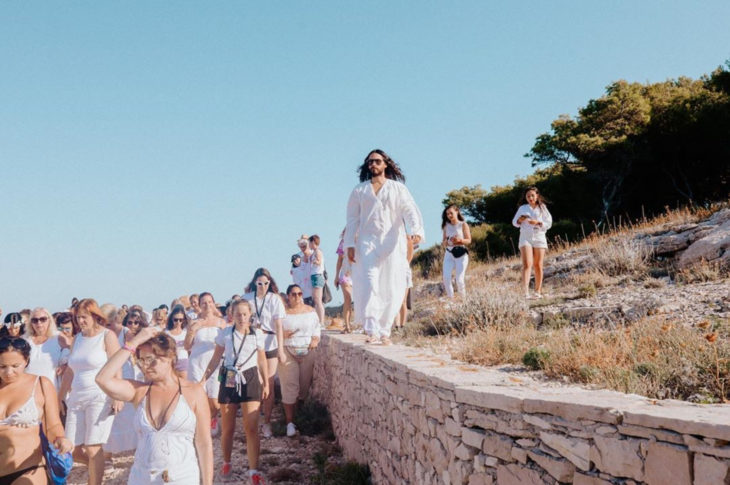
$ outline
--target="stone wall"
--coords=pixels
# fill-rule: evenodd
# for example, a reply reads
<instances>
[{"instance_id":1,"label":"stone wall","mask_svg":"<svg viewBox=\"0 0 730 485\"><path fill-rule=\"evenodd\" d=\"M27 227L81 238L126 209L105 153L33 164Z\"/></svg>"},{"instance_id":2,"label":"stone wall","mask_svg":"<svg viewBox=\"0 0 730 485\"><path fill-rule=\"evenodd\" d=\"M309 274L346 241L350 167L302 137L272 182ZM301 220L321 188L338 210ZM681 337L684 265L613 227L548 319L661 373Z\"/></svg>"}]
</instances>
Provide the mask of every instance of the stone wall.
<instances>
[{"instance_id":1,"label":"stone wall","mask_svg":"<svg viewBox=\"0 0 730 485\"><path fill-rule=\"evenodd\" d=\"M638 396L537 382L522 374L466 365L426 350L395 345L390 347L366 346L362 335L325 335L322 340L316 361L313 394L330 408L336 436L348 459L369 464L376 484L423 484L516 485L568 483L585 485L647 483L651 485L705 485L730 484L730 405L696 405L674 401L655 401Z\"/></svg>"}]
</instances>

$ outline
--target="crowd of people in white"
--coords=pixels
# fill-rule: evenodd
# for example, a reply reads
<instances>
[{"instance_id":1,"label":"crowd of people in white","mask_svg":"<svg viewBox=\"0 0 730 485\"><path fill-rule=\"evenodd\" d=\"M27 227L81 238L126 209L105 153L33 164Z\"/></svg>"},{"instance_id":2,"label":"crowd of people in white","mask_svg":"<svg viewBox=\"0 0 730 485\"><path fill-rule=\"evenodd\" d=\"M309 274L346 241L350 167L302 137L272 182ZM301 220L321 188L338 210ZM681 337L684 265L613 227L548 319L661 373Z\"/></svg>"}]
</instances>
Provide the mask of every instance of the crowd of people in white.
<instances>
[{"instance_id":1,"label":"crowd of people in white","mask_svg":"<svg viewBox=\"0 0 730 485\"><path fill-rule=\"evenodd\" d=\"M211 484L214 476L212 437L220 432L223 460L219 471L222 478L233 474L232 445L237 412L241 412L247 445L248 473L252 484L265 483L258 469L261 436L270 438L275 379L278 375L289 437L297 434L295 419L297 404L306 398L312 380L314 356L325 321L324 304L330 297L320 237L303 235L297 241L300 250L291 257L291 284L282 292L266 267L257 269L243 291L220 306L209 292L180 297L149 312L137 305L98 305L94 299L74 299L69 309L53 314L43 307L6 315L0 338L0 483L42 484L52 472L43 444L43 433L58 454L71 452L75 462L88 465L88 483L101 484L106 461L111 454L136 450L129 483ZM358 170L360 181L348 198L346 227L340 235L334 285L343 291L344 333L360 325L369 344L390 345L392 325L404 325L411 281L410 263L414 249L424 239L423 220L397 164L382 150L371 150ZM527 273L523 289L527 295L530 268L535 264L536 294L540 296L545 234L552 221L536 188L530 188L513 222L520 230L520 248ZM443 280L446 297L454 297L453 274L458 296L466 295L465 277L471 233L458 207L451 205L442 213Z\"/></svg>"}]
</instances>

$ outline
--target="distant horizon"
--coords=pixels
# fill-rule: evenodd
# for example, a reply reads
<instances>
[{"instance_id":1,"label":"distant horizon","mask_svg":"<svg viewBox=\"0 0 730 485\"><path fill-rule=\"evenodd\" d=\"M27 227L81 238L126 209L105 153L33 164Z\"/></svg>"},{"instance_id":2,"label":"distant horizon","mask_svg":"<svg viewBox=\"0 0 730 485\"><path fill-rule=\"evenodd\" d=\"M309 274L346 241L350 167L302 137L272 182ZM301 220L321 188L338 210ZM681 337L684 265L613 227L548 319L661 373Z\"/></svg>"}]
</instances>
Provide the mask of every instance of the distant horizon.
<instances>
[{"instance_id":1,"label":"distant horizon","mask_svg":"<svg viewBox=\"0 0 730 485\"><path fill-rule=\"evenodd\" d=\"M730 60L730 4L715 0L693 9L680 2L589 4L574 1L532 6L466 1L457 6L379 2L344 6L333 1L300 8L274 4L252 7L226 3L203 9L192 3L50 4L32 1L0 4L0 52L7 66L1 79L0 156L5 194L2 205L4 237L0 249L0 306L5 314L23 308L46 307L52 312L67 307L72 298L94 297L99 303L140 304L148 310L183 294L211 291L220 304L241 291L257 267L268 267L281 287L289 280L289 261L300 233L320 234L328 272L333 275L348 194L357 183L356 169L370 149L381 147L400 164L425 221L425 249L440 240L441 201L448 191L478 184L488 189L534 172L529 159L522 156L561 113L572 115L614 81L657 82L684 76L696 79ZM336 306L341 294L332 287Z\"/></svg>"}]
</instances>

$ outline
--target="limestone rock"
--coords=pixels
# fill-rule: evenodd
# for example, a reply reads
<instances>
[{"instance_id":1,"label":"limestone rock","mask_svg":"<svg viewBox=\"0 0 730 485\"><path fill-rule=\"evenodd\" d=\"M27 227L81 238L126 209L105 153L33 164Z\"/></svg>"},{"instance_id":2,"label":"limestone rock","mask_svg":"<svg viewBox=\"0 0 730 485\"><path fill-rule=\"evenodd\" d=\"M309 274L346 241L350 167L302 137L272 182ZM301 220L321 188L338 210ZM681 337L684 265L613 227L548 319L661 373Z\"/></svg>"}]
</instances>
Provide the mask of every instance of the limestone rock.
<instances>
[{"instance_id":1,"label":"limestone rock","mask_svg":"<svg viewBox=\"0 0 730 485\"><path fill-rule=\"evenodd\" d=\"M611 482L604 480L601 477L585 475L580 473L576 473L573 480L573 485L611 485Z\"/></svg>"},{"instance_id":2,"label":"limestone rock","mask_svg":"<svg viewBox=\"0 0 730 485\"><path fill-rule=\"evenodd\" d=\"M692 465L691 456L685 448L674 445L655 442L649 442L645 466L645 480L648 485L662 485L670 483L674 485L692 485L692 480L691 473Z\"/></svg>"},{"instance_id":3,"label":"limestone rock","mask_svg":"<svg viewBox=\"0 0 730 485\"><path fill-rule=\"evenodd\" d=\"M598 470L617 477L626 477L641 481L644 479L644 466L640 452L641 440L629 439L623 440L600 436L595 436L594 441L594 445L591 449L590 456L590 461L594 462Z\"/></svg>"},{"instance_id":4,"label":"limestone rock","mask_svg":"<svg viewBox=\"0 0 730 485\"><path fill-rule=\"evenodd\" d=\"M695 454L694 459L694 485L730 485L730 464L726 461L722 461L715 458L699 454Z\"/></svg>"},{"instance_id":5,"label":"limestone rock","mask_svg":"<svg viewBox=\"0 0 730 485\"><path fill-rule=\"evenodd\" d=\"M536 463L558 481L562 483L572 483L575 472L575 466L567 460L558 460L548 456L529 451L528 452L528 456Z\"/></svg>"},{"instance_id":6,"label":"limestone rock","mask_svg":"<svg viewBox=\"0 0 730 485\"><path fill-rule=\"evenodd\" d=\"M469 446L479 449L481 449L485 436L485 432L481 430L463 427L460 431L461 436L464 443Z\"/></svg>"},{"instance_id":7,"label":"limestone rock","mask_svg":"<svg viewBox=\"0 0 730 485\"><path fill-rule=\"evenodd\" d=\"M496 433L487 433L484 439L482 448L485 454L495 456L507 462L511 462L512 460L511 452L513 444L513 440L506 436L500 435Z\"/></svg>"},{"instance_id":8,"label":"limestone rock","mask_svg":"<svg viewBox=\"0 0 730 485\"><path fill-rule=\"evenodd\" d=\"M542 480L541 476L537 471L522 467L518 465L513 464L509 465L502 465L497 468L497 483L500 485L544 485L546 482Z\"/></svg>"},{"instance_id":9,"label":"limestone rock","mask_svg":"<svg viewBox=\"0 0 730 485\"><path fill-rule=\"evenodd\" d=\"M576 438L571 438L560 435L544 432L540 432L540 438L543 443L556 451L571 462L580 469L586 471L590 469L590 447L587 441Z\"/></svg>"},{"instance_id":10,"label":"limestone rock","mask_svg":"<svg viewBox=\"0 0 730 485\"><path fill-rule=\"evenodd\" d=\"M493 478L489 475L482 473L476 473L469 476L468 485L493 485Z\"/></svg>"},{"instance_id":11,"label":"limestone rock","mask_svg":"<svg viewBox=\"0 0 730 485\"><path fill-rule=\"evenodd\" d=\"M711 261L719 260L721 258L728 260L730 256L727 251L730 249L730 219L710 232L703 238L696 241L689 246L681 255L678 262L679 268L685 268L702 260Z\"/></svg>"}]
</instances>

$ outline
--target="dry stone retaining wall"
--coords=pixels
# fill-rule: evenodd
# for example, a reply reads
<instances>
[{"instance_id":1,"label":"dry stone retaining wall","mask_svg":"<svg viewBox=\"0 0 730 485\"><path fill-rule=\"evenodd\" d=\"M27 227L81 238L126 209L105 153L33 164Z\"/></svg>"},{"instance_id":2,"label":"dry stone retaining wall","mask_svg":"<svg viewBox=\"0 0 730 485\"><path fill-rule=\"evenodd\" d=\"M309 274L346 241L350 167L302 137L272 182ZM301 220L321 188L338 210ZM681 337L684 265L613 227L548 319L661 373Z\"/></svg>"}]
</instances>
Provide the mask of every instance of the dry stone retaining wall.
<instances>
[{"instance_id":1,"label":"dry stone retaining wall","mask_svg":"<svg viewBox=\"0 0 730 485\"><path fill-rule=\"evenodd\" d=\"M482 369L456 362L426 350L401 346L379 347L365 346L362 335L325 335L317 353L313 393L329 407L337 439L348 459L369 464L376 484L418 484L521 485L567 483L583 485L627 484L674 485L707 485L730 484L730 405L697 405L672 401L655 401L638 396L537 383L528 378L498 370Z\"/></svg>"}]
</instances>

